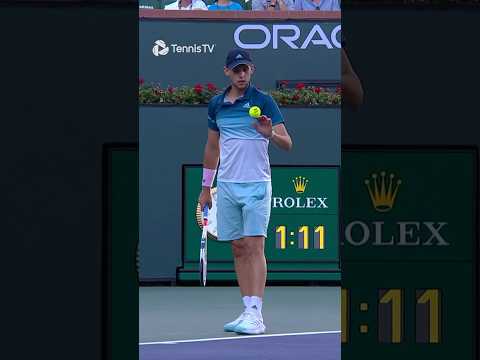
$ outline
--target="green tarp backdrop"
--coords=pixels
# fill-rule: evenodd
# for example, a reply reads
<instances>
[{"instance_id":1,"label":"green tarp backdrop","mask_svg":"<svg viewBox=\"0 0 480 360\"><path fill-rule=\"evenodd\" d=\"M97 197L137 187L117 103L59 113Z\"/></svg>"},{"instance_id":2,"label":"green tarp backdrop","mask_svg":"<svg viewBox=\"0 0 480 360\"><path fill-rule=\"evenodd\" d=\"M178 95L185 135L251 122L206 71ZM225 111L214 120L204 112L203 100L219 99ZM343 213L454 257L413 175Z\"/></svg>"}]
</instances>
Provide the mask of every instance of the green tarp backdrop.
<instances>
[{"instance_id":1,"label":"green tarp backdrop","mask_svg":"<svg viewBox=\"0 0 480 360\"><path fill-rule=\"evenodd\" d=\"M271 280L340 280L339 257L339 208L338 203L339 167L296 166L272 166L272 207L265 248L265 253L269 270L267 278ZM179 270L179 280L198 280L198 262L201 215L200 210L197 206L199 180L202 175L202 166L184 166L183 173L183 234L182 259L183 265ZM208 247L209 279L236 280L229 242L216 241L216 220L214 215L209 221L212 241L209 241ZM216 214L216 185L212 188L213 198L212 212Z\"/></svg>"}]
</instances>

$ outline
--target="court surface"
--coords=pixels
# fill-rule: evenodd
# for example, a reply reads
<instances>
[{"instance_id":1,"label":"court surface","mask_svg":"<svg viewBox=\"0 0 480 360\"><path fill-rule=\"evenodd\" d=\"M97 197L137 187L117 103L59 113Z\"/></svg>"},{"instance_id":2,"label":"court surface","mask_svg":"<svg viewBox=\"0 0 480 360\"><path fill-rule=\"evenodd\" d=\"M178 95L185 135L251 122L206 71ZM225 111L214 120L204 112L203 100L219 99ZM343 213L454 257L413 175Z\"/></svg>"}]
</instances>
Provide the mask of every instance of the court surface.
<instances>
[{"instance_id":1,"label":"court surface","mask_svg":"<svg viewBox=\"0 0 480 360\"><path fill-rule=\"evenodd\" d=\"M303 359L340 360L340 287L306 287L293 286L289 287L272 286L266 288L264 300L263 316L267 330L266 334L258 336L247 336L223 331L223 324L236 318L243 310L238 287L196 287L140 287L139 294L140 360L166 359L171 360L205 359L212 360L221 359L278 360L299 358Z\"/></svg>"}]
</instances>

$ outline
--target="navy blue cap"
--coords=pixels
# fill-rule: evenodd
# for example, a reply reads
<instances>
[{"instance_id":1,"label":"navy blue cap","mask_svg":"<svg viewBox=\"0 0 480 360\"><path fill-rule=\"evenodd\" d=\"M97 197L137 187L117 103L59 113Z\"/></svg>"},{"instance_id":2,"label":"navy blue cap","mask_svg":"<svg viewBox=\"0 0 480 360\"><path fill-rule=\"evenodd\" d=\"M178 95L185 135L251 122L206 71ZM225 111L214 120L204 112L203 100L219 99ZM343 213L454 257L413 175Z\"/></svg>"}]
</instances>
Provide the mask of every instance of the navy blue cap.
<instances>
[{"instance_id":1,"label":"navy blue cap","mask_svg":"<svg viewBox=\"0 0 480 360\"><path fill-rule=\"evenodd\" d=\"M246 51L239 49L234 49L230 51L229 52L227 56L225 66L230 69L232 69L241 64L244 64L253 66L253 62L250 56Z\"/></svg>"}]
</instances>

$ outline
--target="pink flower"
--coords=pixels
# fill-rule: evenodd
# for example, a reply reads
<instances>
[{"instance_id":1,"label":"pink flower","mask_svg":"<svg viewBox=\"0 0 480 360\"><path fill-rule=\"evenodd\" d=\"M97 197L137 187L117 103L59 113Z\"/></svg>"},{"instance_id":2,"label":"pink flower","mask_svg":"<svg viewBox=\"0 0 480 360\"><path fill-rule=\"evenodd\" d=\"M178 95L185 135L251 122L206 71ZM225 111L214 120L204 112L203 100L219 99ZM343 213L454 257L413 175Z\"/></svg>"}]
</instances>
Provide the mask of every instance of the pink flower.
<instances>
[{"instance_id":1,"label":"pink flower","mask_svg":"<svg viewBox=\"0 0 480 360\"><path fill-rule=\"evenodd\" d=\"M321 87L315 87L314 92L318 94L319 93L323 92L325 90Z\"/></svg>"},{"instance_id":2,"label":"pink flower","mask_svg":"<svg viewBox=\"0 0 480 360\"><path fill-rule=\"evenodd\" d=\"M216 91L217 89L217 87L212 83L208 83L207 85L207 89L210 91Z\"/></svg>"},{"instance_id":3,"label":"pink flower","mask_svg":"<svg viewBox=\"0 0 480 360\"><path fill-rule=\"evenodd\" d=\"M168 86L167 90L171 95L174 91L174 88L170 86Z\"/></svg>"},{"instance_id":4,"label":"pink flower","mask_svg":"<svg viewBox=\"0 0 480 360\"><path fill-rule=\"evenodd\" d=\"M294 98L292 99L296 101L300 99L300 96L297 94L296 93L293 97Z\"/></svg>"},{"instance_id":5,"label":"pink flower","mask_svg":"<svg viewBox=\"0 0 480 360\"><path fill-rule=\"evenodd\" d=\"M287 87L287 86L289 82L287 80L283 80L281 81L280 82L280 87Z\"/></svg>"},{"instance_id":6,"label":"pink flower","mask_svg":"<svg viewBox=\"0 0 480 360\"><path fill-rule=\"evenodd\" d=\"M141 87L144 83L144 79L143 78L139 78L139 84Z\"/></svg>"}]
</instances>

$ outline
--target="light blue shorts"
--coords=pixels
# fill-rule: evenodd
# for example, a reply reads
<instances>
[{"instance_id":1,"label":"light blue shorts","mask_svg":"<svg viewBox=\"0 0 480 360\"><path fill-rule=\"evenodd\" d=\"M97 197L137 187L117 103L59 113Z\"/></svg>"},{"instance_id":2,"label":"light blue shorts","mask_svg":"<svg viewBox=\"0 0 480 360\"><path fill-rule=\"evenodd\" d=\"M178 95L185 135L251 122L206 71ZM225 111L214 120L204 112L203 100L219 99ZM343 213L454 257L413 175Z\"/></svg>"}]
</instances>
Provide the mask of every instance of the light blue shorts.
<instances>
[{"instance_id":1,"label":"light blue shorts","mask_svg":"<svg viewBox=\"0 0 480 360\"><path fill-rule=\"evenodd\" d=\"M217 182L217 228L218 240L223 241L229 241L239 239L248 236L262 236L266 237L270 215L272 190L270 181L262 181L264 182L241 183L221 182Z\"/></svg>"}]
</instances>

